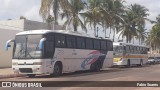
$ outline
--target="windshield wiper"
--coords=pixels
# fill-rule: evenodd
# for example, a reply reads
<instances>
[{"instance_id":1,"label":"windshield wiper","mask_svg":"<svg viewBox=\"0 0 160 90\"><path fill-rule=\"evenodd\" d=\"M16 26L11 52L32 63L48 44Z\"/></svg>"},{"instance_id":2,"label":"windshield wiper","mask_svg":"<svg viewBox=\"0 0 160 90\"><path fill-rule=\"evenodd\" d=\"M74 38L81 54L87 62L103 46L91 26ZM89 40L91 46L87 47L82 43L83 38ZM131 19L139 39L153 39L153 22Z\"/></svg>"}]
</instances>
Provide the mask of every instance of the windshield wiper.
<instances>
[{"instance_id":1,"label":"windshield wiper","mask_svg":"<svg viewBox=\"0 0 160 90\"><path fill-rule=\"evenodd\" d=\"M26 49L26 57L29 56L30 56L31 59L34 59Z\"/></svg>"},{"instance_id":2,"label":"windshield wiper","mask_svg":"<svg viewBox=\"0 0 160 90\"><path fill-rule=\"evenodd\" d=\"M20 48L22 49L18 52L17 53L16 55L18 55L18 59L20 59L20 58L23 54L22 53L24 53L25 49L24 48ZM22 51L23 51L24 52L22 52Z\"/></svg>"}]
</instances>

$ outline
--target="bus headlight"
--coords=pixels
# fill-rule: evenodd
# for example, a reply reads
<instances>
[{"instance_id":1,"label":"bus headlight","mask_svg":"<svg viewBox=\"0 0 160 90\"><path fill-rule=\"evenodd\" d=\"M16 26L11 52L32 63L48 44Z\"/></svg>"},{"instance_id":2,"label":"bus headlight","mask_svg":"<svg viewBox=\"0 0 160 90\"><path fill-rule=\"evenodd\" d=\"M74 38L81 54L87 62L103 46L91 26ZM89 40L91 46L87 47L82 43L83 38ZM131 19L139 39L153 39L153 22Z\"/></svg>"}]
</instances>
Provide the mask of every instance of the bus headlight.
<instances>
[{"instance_id":1,"label":"bus headlight","mask_svg":"<svg viewBox=\"0 0 160 90\"><path fill-rule=\"evenodd\" d=\"M18 63L17 62L13 62L12 65L18 65Z\"/></svg>"},{"instance_id":2,"label":"bus headlight","mask_svg":"<svg viewBox=\"0 0 160 90\"><path fill-rule=\"evenodd\" d=\"M42 62L34 62L33 65L42 65Z\"/></svg>"},{"instance_id":3,"label":"bus headlight","mask_svg":"<svg viewBox=\"0 0 160 90\"><path fill-rule=\"evenodd\" d=\"M122 60L122 58L114 58L114 60L113 58L114 62L118 62Z\"/></svg>"}]
</instances>

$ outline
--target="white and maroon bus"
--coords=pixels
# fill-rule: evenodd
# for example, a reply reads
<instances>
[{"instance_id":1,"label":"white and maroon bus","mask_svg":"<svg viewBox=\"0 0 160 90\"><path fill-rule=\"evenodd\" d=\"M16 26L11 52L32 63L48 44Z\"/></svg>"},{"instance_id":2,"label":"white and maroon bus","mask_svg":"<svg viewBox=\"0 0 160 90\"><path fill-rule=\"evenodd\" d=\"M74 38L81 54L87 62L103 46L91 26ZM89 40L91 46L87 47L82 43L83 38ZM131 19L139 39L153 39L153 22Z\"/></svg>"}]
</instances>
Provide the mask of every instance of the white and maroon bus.
<instances>
[{"instance_id":1,"label":"white and maroon bus","mask_svg":"<svg viewBox=\"0 0 160 90\"><path fill-rule=\"evenodd\" d=\"M11 46L10 43L13 42L14 44L13 48L12 67L15 73L23 74L27 74L30 77L34 77L35 75L42 74L50 74L56 76L58 76L65 72L72 72L82 70L88 70L99 71L100 69L109 67L113 65L113 43L111 40L107 39L97 38L79 34L69 32L62 30L29 30L31 31L26 31L16 34L16 36L14 40L9 40L6 44L6 51Z\"/></svg>"}]
</instances>

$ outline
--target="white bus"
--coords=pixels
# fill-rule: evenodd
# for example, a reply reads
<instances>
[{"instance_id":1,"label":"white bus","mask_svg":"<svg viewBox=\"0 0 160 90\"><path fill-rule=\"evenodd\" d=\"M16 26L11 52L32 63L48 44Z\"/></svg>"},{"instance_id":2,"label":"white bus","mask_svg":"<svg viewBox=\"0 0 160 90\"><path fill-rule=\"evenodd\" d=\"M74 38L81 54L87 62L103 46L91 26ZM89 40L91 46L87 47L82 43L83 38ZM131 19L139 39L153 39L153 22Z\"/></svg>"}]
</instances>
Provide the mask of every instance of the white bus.
<instances>
[{"instance_id":1,"label":"white bus","mask_svg":"<svg viewBox=\"0 0 160 90\"><path fill-rule=\"evenodd\" d=\"M130 67L132 65L142 66L144 63L145 65L148 60L148 55L147 53L149 48L145 46L130 44L118 42L114 42L116 43L113 43L114 55L114 60L113 58L114 65L122 65Z\"/></svg>"},{"instance_id":2,"label":"white bus","mask_svg":"<svg viewBox=\"0 0 160 90\"><path fill-rule=\"evenodd\" d=\"M14 40L9 40L6 44L6 51L11 46L10 43L13 42L14 44L13 48L12 69L13 69L15 73L23 74L27 74L29 77L33 77L38 74L50 74L56 76L58 76L65 72L72 72L82 70L88 70L99 71L100 69L109 67L113 65L113 44L111 40L107 39L93 38L94 37L85 36L78 34L60 30L30 30L32 31L27 31L21 32L17 34Z\"/></svg>"}]
</instances>

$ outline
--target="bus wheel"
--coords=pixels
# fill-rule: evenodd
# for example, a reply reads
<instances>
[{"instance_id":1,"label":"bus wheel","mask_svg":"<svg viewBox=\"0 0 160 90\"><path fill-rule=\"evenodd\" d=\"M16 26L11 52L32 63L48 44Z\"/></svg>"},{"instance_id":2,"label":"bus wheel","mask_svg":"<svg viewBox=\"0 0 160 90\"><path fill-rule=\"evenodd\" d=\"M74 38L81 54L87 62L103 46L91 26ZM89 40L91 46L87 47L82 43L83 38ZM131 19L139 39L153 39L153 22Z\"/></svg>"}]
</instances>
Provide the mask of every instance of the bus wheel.
<instances>
[{"instance_id":1,"label":"bus wheel","mask_svg":"<svg viewBox=\"0 0 160 90\"><path fill-rule=\"evenodd\" d=\"M100 71L100 64L98 63L93 63L95 64L91 64L90 70L93 71L97 72Z\"/></svg>"},{"instance_id":2,"label":"bus wheel","mask_svg":"<svg viewBox=\"0 0 160 90\"><path fill-rule=\"evenodd\" d=\"M62 64L58 62L54 65L54 70L52 76L56 76L54 77L59 76L62 74Z\"/></svg>"},{"instance_id":3,"label":"bus wheel","mask_svg":"<svg viewBox=\"0 0 160 90\"><path fill-rule=\"evenodd\" d=\"M33 78L37 75L33 74L28 74L26 75L30 78Z\"/></svg>"},{"instance_id":4,"label":"bus wheel","mask_svg":"<svg viewBox=\"0 0 160 90\"><path fill-rule=\"evenodd\" d=\"M143 64L143 60L141 58L140 63L139 65L138 63L138 66L142 66Z\"/></svg>"},{"instance_id":5,"label":"bus wheel","mask_svg":"<svg viewBox=\"0 0 160 90\"><path fill-rule=\"evenodd\" d=\"M131 66L130 61L130 59L128 59L127 63L127 67L130 67Z\"/></svg>"}]
</instances>

